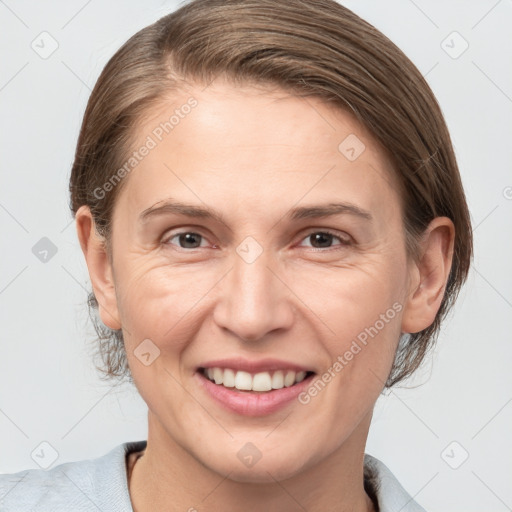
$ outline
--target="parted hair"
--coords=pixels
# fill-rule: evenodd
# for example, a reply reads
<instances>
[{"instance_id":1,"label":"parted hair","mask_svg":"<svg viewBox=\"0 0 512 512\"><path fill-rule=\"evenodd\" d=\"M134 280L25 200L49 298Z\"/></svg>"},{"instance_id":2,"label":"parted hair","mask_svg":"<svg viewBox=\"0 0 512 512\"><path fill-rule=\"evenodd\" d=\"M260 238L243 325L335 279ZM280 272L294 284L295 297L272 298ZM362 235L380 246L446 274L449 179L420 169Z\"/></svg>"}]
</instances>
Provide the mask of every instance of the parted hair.
<instances>
[{"instance_id":1,"label":"parted hair","mask_svg":"<svg viewBox=\"0 0 512 512\"><path fill-rule=\"evenodd\" d=\"M133 149L136 128L144 116L187 83L208 84L221 74L237 84L255 84L280 88L296 95L316 97L355 116L381 145L387 154L399 187L407 251L410 258L416 258L419 240L431 220L439 216L450 217L455 227L453 261L441 306L432 325L418 333L403 334L386 384L388 388L408 377L417 369L437 339L441 323L453 304L469 270L473 248L471 224L464 192L449 133L437 100L423 76L405 54L379 30L334 0L192 0L133 35L110 59L101 73L87 102L70 177L70 206L73 216L82 205L88 205L110 256L112 214L124 181L100 195L95 192L111 179ZM90 291L88 299L89 312L96 332L95 346L100 360L97 367L105 378L125 378L133 382L127 362L122 331L109 329L99 319L97 298Z\"/></svg>"}]
</instances>

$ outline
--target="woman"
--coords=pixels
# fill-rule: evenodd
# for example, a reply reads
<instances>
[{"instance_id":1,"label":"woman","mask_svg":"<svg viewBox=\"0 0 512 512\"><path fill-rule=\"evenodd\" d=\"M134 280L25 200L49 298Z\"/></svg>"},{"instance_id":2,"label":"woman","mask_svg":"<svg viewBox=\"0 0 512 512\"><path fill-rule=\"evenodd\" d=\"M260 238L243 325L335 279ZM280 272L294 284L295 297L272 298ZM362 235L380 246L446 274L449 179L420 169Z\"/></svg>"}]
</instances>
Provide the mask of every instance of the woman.
<instances>
[{"instance_id":1,"label":"woman","mask_svg":"<svg viewBox=\"0 0 512 512\"><path fill-rule=\"evenodd\" d=\"M373 27L334 1L195 0L134 35L109 61L92 92L83 121L70 181L71 205L93 288L89 303L102 320L97 327L108 376L130 378L148 406L148 440L121 444L99 459L63 464L49 471L33 470L0 477L5 510L250 510L289 510L420 511L419 507L382 462L364 452L374 405L381 392L414 373L429 349L468 272L472 250L470 219L448 131L434 96L420 73L398 48Z\"/></svg>"}]
</instances>

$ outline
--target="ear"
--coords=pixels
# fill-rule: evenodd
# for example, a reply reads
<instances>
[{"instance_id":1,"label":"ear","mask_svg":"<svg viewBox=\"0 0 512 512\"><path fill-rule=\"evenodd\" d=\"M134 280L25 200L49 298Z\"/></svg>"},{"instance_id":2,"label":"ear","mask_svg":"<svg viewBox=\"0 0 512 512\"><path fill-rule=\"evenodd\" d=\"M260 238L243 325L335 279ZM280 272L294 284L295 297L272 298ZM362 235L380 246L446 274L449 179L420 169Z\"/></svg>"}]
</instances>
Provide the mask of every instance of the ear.
<instances>
[{"instance_id":1,"label":"ear","mask_svg":"<svg viewBox=\"0 0 512 512\"><path fill-rule=\"evenodd\" d=\"M437 217L430 222L420 242L419 260L411 263L410 284L402 319L402 333L417 333L429 327L434 321L442 301L450 272L453 256L455 229L452 221L446 217Z\"/></svg>"},{"instance_id":2,"label":"ear","mask_svg":"<svg viewBox=\"0 0 512 512\"><path fill-rule=\"evenodd\" d=\"M97 233L94 220L89 207L84 205L80 207L75 216L77 232L81 247L85 257L94 293L98 303L100 317L103 323L108 327L116 330L121 328L113 275L113 269L107 253L104 237Z\"/></svg>"}]
</instances>

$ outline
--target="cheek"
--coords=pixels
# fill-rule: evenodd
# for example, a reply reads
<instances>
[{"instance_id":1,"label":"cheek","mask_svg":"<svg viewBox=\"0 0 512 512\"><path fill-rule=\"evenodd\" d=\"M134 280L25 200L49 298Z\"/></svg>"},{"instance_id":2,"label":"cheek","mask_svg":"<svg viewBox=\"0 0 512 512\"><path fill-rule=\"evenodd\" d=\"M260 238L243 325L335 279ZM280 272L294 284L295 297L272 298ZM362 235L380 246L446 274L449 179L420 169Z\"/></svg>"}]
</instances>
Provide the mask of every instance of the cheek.
<instances>
[{"instance_id":1,"label":"cheek","mask_svg":"<svg viewBox=\"0 0 512 512\"><path fill-rule=\"evenodd\" d=\"M187 342L187 337L191 335L190 330L196 324L194 320L207 302L207 295L218 279L212 273L192 266L177 268L145 265L137 267L133 266L122 275L116 285L119 291L118 298L122 319L123 330L126 331L125 342L132 347L148 337L161 349L178 350Z\"/></svg>"},{"instance_id":2,"label":"cheek","mask_svg":"<svg viewBox=\"0 0 512 512\"><path fill-rule=\"evenodd\" d=\"M401 319L403 307L405 283L405 258L395 254L393 258L375 258L364 265L335 269L327 274L316 272L304 273L293 282L301 284L296 294L307 298L307 304L320 320L315 320L324 334L322 341L323 348L328 353L331 363L330 367L326 369L324 381L335 382L330 392L337 394L331 398L337 401L341 394L346 404L352 403L351 409L358 407L357 400L366 397L377 397L386 380L393 361L401 330ZM361 407L368 401L362 400Z\"/></svg>"},{"instance_id":3,"label":"cheek","mask_svg":"<svg viewBox=\"0 0 512 512\"><path fill-rule=\"evenodd\" d=\"M362 264L353 265L328 270L324 269L293 269L287 279L294 283L294 289L299 297L304 297L306 304L317 316L325 324L327 336L335 341L334 346L340 342L342 349L344 343L357 337L364 329L374 325L381 315L386 315L387 324L399 324L399 307L393 305L397 303L401 306L404 299L405 281L404 271L405 263L398 254L395 258L370 258Z\"/></svg>"},{"instance_id":4,"label":"cheek","mask_svg":"<svg viewBox=\"0 0 512 512\"><path fill-rule=\"evenodd\" d=\"M181 355L194 337L201 324L200 314L204 314L208 292L214 285L216 280L208 278L208 273L183 267L179 269L165 268L161 266L139 266L126 273L129 278L120 280L123 333L128 362L137 389L151 410L158 410L162 403L172 403L175 411L187 406L188 395L182 393L182 381L183 377L180 366L183 362Z\"/></svg>"}]
</instances>

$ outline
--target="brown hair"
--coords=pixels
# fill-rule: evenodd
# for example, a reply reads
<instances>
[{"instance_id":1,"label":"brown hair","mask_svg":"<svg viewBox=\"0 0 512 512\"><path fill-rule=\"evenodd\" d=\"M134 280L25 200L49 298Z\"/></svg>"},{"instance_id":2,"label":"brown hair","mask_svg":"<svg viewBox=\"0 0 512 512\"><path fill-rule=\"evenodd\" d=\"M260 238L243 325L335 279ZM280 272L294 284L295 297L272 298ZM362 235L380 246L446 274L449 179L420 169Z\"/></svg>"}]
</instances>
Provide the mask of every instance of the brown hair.
<instances>
[{"instance_id":1,"label":"brown hair","mask_svg":"<svg viewBox=\"0 0 512 512\"><path fill-rule=\"evenodd\" d=\"M74 215L82 204L90 207L98 233L104 236L107 250L110 242L112 211L124 181L107 192L97 193L125 162L136 131L135 127L149 110L187 82L206 84L223 74L236 84L248 83L276 86L297 95L317 97L354 115L387 151L400 187L408 254L414 258L418 239L433 218L447 215L453 222L456 230L453 261L442 304L432 325L422 332L402 336L386 386L390 387L415 371L437 337L442 319L446 316L467 276L472 255L472 232L468 209L450 137L439 106L425 79L404 53L376 28L333 0L194 0L133 35L109 61L101 73L87 104L70 179L71 209ZM122 332L109 329L98 319L96 298L91 291L88 302L99 341L98 347L105 376L131 379L124 349Z\"/></svg>"}]
</instances>

